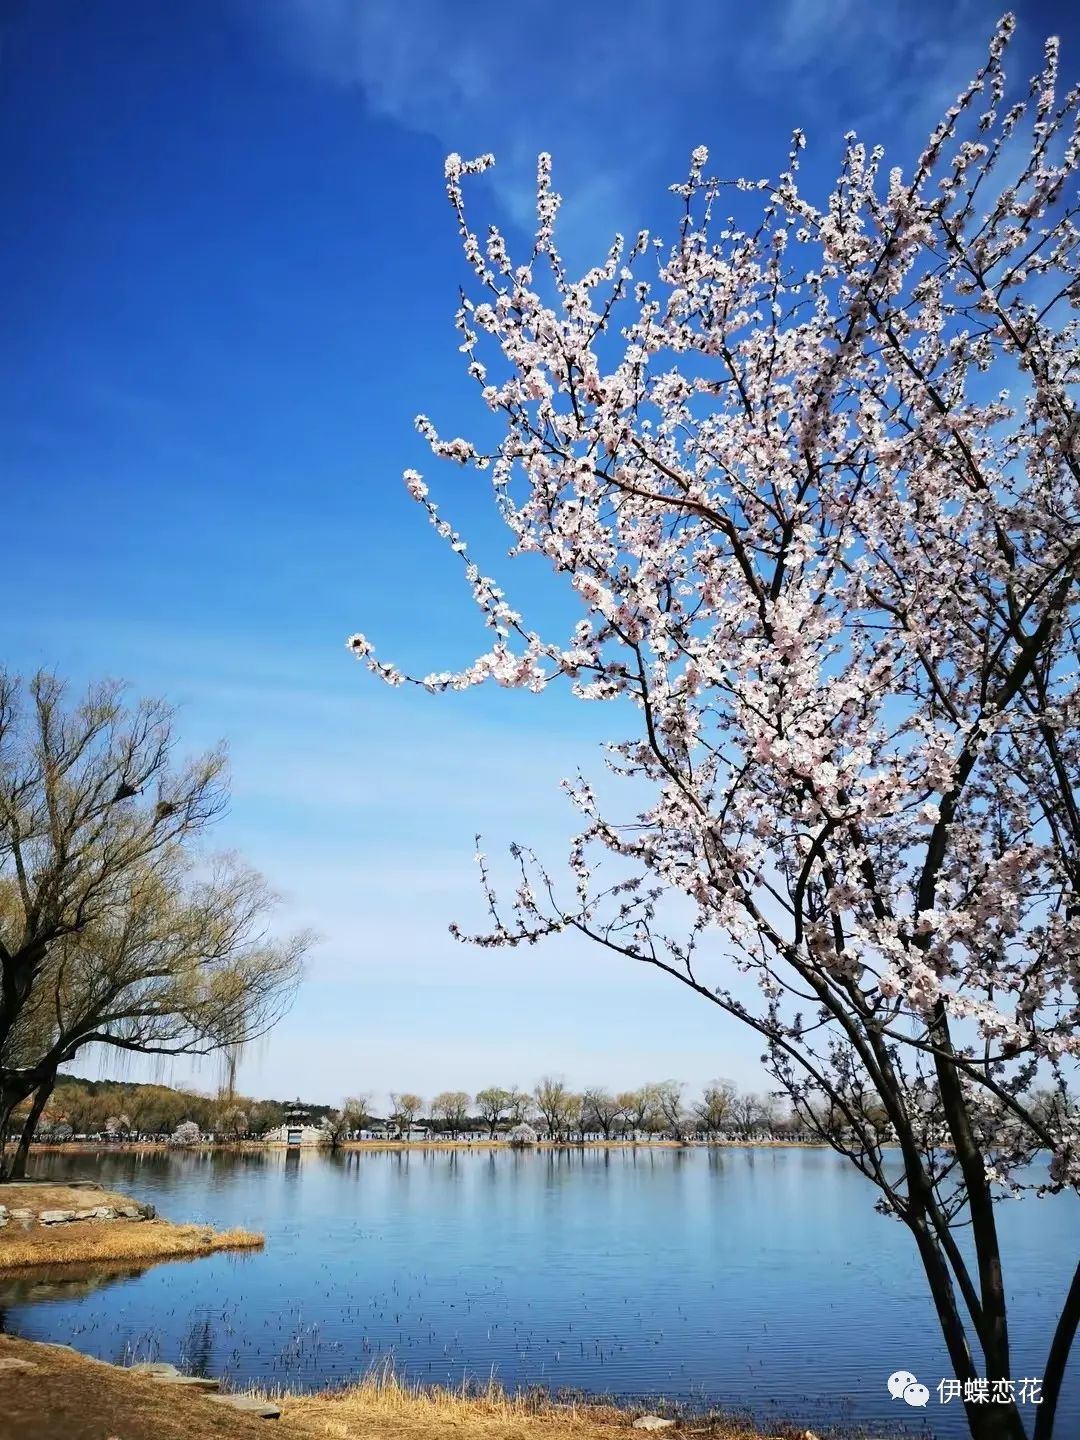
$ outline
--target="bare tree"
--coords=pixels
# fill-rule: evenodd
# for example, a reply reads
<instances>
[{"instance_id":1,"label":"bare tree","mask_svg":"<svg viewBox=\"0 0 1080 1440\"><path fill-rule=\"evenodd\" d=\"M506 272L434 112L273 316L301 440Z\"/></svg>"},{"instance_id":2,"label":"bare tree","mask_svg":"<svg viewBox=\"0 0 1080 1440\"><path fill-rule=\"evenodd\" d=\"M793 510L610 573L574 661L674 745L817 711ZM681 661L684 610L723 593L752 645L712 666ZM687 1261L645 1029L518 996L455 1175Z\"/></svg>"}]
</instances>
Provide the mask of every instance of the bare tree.
<instances>
[{"instance_id":1,"label":"bare tree","mask_svg":"<svg viewBox=\"0 0 1080 1440\"><path fill-rule=\"evenodd\" d=\"M622 1097L616 1098L604 1087L588 1088L584 1093L583 1100L589 1118L605 1139L610 1140L617 1124L624 1117L625 1108L622 1102Z\"/></svg>"},{"instance_id":2,"label":"bare tree","mask_svg":"<svg viewBox=\"0 0 1080 1440\"><path fill-rule=\"evenodd\" d=\"M127 874L148 864L175 843L200 833L224 807L223 756L215 751L177 770L172 765L172 711L160 701L145 701L128 711L119 684L93 685L75 707L66 707L64 686L53 676L41 671L23 688L17 677L0 672L0 883L3 887L0 1004L0 1054L32 991L50 945L123 908Z\"/></svg>"},{"instance_id":3,"label":"bare tree","mask_svg":"<svg viewBox=\"0 0 1080 1440\"><path fill-rule=\"evenodd\" d=\"M260 928L273 898L258 875L230 859L219 862L209 879L198 877L189 847L221 813L226 799L223 756L216 752L176 765L171 709L153 700L126 707L120 685L96 684L71 705L60 681L41 672L26 685L0 671L0 1152L16 1107L31 1100L20 1144L8 1165L8 1174L23 1174L28 1146L61 1067L86 1045L106 1045L144 1053L173 1054L228 1050L265 1031L288 1004L310 937L275 944Z\"/></svg>"},{"instance_id":4,"label":"bare tree","mask_svg":"<svg viewBox=\"0 0 1080 1440\"><path fill-rule=\"evenodd\" d=\"M732 1106L737 1094L737 1089L733 1082L728 1080L713 1080L705 1089L701 1100L694 1107L694 1114L702 1130L711 1135L718 1135L724 1131L732 1116Z\"/></svg>"},{"instance_id":5,"label":"bare tree","mask_svg":"<svg viewBox=\"0 0 1080 1440\"><path fill-rule=\"evenodd\" d=\"M683 1083L674 1081L665 1081L655 1087L655 1113L675 1140L682 1140L687 1118L683 1098Z\"/></svg>"},{"instance_id":6,"label":"bare tree","mask_svg":"<svg viewBox=\"0 0 1080 1440\"><path fill-rule=\"evenodd\" d=\"M768 1110L761 1096L754 1093L746 1092L735 1094L732 1098L730 1108L732 1122L739 1131L745 1134L752 1132L760 1125Z\"/></svg>"},{"instance_id":7,"label":"bare tree","mask_svg":"<svg viewBox=\"0 0 1080 1440\"><path fill-rule=\"evenodd\" d=\"M457 1091L440 1093L432 1100L430 1110L432 1118L442 1121L445 1128L449 1130L452 1138L457 1138L467 1123L471 1097L465 1092Z\"/></svg>"},{"instance_id":8,"label":"bare tree","mask_svg":"<svg viewBox=\"0 0 1080 1440\"><path fill-rule=\"evenodd\" d=\"M420 1096L410 1092L390 1092L391 1108L391 1120L396 1126L401 1136L407 1142L413 1125L422 1111L424 1102Z\"/></svg>"},{"instance_id":9,"label":"bare tree","mask_svg":"<svg viewBox=\"0 0 1080 1440\"><path fill-rule=\"evenodd\" d=\"M33 1095L31 1108L9 1170L21 1175L39 1114L52 1092L59 1070L87 1046L105 1046L142 1054L199 1055L235 1048L265 1033L278 1019L291 999L310 937L299 935L280 943L267 935L264 922L275 900L260 875L227 856L208 869L177 844L158 854L152 867L131 867L115 885L110 910L77 931L54 939L8 1039L2 1074L10 1112L17 1100Z\"/></svg>"},{"instance_id":10,"label":"bare tree","mask_svg":"<svg viewBox=\"0 0 1080 1440\"><path fill-rule=\"evenodd\" d=\"M370 1096L362 1092L346 1097L343 1106L343 1110L348 1120L350 1131L366 1129L371 1119L370 1110Z\"/></svg>"},{"instance_id":11,"label":"bare tree","mask_svg":"<svg viewBox=\"0 0 1080 1440\"><path fill-rule=\"evenodd\" d=\"M625 1092L619 1096L619 1103L622 1108L627 1126L636 1134L649 1129L657 1113L658 1101L658 1087L654 1084L646 1084L633 1091Z\"/></svg>"},{"instance_id":12,"label":"bare tree","mask_svg":"<svg viewBox=\"0 0 1080 1440\"><path fill-rule=\"evenodd\" d=\"M490 1138L494 1138L501 1122L510 1116L515 1094L510 1090L498 1087L488 1087L478 1092L475 1097L477 1112L488 1128Z\"/></svg>"},{"instance_id":13,"label":"bare tree","mask_svg":"<svg viewBox=\"0 0 1080 1440\"><path fill-rule=\"evenodd\" d=\"M549 1138L555 1140L562 1138L567 1127L569 1103L571 1097L565 1082L552 1076L543 1076L532 1091L537 1109L546 1126Z\"/></svg>"},{"instance_id":14,"label":"bare tree","mask_svg":"<svg viewBox=\"0 0 1080 1440\"><path fill-rule=\"evenodd\" d=\"M572 1135L576 1135L578 1142L583 1145L590 1125L590 1114L583 1094L572 1092L567 1095L563 1111L563 1122L566 1139Z\"/></svg>"},{"instance_id":15,"label":"bare tree","mask_svg":"<svg viewBox=\"0 0 1080 1440\"><path fill-rule=\"evenodd\" d=\"M337 1152L348 1139L354 1126L353 1117L348 1108L348 1101L342 1107L324 1117L320 1125L318 1139L320 1144L332 1152Z\"/></svg>"},{"instance_id":16,"label":"bare tree","mask_svg":"<svg viewBox=\"0 0 1080 1440\"><path fill-rule=\"evenodd\" d=\"M527 1123L534 1110L534 1097L528 1092L520 1090L515 1086L511 1086L508 1105L507 1118L510 1125L516 1127Z\"/></svg>"}]
</instances>

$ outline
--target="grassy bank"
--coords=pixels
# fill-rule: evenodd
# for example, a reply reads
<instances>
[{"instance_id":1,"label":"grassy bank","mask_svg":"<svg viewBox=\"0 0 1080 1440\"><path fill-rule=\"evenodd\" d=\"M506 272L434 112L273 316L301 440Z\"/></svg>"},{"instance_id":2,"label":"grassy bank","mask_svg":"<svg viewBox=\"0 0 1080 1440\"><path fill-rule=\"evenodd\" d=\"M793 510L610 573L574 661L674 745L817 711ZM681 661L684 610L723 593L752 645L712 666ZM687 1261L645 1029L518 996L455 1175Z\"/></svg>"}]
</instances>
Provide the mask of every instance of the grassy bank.
<instances>
[{"instance_id":1,"label":"grassy bank","mask_svg":"<svg viewBox=\"0 0 1080 1440\"><path fill-rule=\"evenodd\" d=\"M137 1222L81 1222L67 1226L27 1231L8 1237L8 1229L0 1233L0 1274L30 1268L121 1262L149 1262L203 1256L220 1251L259 1248L264 1244L264 1236L240 1228L219 1232L199 1225L176 1225L166 1220Z\"/></svg>"},{"instance_id":2,"label":"grassy bank","mask_svg":"<svg viewBox=\"0 0 1080 1440\"><path fill-rule=\"evenodd\" d=\"M633 1418L642 1412L597 1405L561 1403L540 1395L511 1396L494 1385L477 1394L410 1387L383 1370L344 1392L280 1397L281 1418L272 1422L251 1418L210 1401L204 1396L90 1359L69 1350L0 1336L0 1440L100 1440L115 1435L127 1440L189 1440L193 1436L230 1440L272 1434L287 1440L333 1437L337 1440L453 1440L631 1440ZM716 1440L759 1440L754 1431L731 1419L697 1417L666 1433L712 1437ZM802 1437L802 1430L779 1431L780 1436Z\"/></svg>"},{"instance_id":3,"label":"grassy bank","mask_svg":"<svg viewBox=\"0 0 1080 1440\"><path fill-rule=\"evenodd\" d=\"M148 1263L159 1260L196 1257L223 1250L258 1248L264 1243L263 1236L241 1229L218 1232L204 1225L176 1224L160 1219L85 1219L47 1225L34 1223L27 1229L15 1218L0 1230L0 1274L30 1269L129 1262ZM7 1184L0 1186L0 1203L10 1211L30 1210L35 1217L42 1211L56 1210L77 1211L101 1206L117 1210L134 1205L128 1197L99 1189L43 1184Z\"/></svg>"}]
</instances>

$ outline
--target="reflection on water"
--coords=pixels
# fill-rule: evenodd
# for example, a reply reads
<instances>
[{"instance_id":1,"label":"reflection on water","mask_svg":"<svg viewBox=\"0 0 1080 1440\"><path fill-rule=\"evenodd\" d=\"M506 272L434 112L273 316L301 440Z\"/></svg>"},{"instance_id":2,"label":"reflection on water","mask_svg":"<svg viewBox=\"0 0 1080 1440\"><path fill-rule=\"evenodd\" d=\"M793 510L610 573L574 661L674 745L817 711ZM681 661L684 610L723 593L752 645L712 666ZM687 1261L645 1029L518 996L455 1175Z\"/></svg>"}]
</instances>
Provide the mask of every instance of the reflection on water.
<instances>
[{"instance_id":1,"label":"reflection on water","mask_svg":"<svg viewBox=\"0 0 1080 1440\"><path fill-rule=\"evenodd\" d=\"M149 1267L145 1264L134 1266L128 1263L119 1265L77 1265L28 1267L13 1275L0 1276L0 1317L15 1306L46 1301L65 1301L78 1300L109 1284L140 1277ZM0 1318L0 1329L5 1329Z\"/></svg>"},{"instance_id":2,"label":"reflection on water","mask_svg":"<svg viewBox=\"0 0 1080 1440\"><path fill-rule=\"evenodd\" d=\"M154 1204L169 1218L257 1228L267 1234L267 1249L76 1280L69 1294L51 1276L0 1290L5 1326L32 1337L62 1340L107 1359L164 1358L200 1373L293 1387L345 1382L386 1356L417 1379L458 1383L467 1376L611 1394L656 1395L752 1410L764 1427L789 1415L813 1426L860 1421L883 1433L899 1419L884 1382L896 1368L911 1369L931 1388L951 1374L905 1230L874 1213L869 1185L831 1152L808 1149L644 1149L608 1150L347 1152L333 1157L284 1151L41 1157L42 1174L89 1177ZM1080 1208L1071 1196L1003 1205L999 1211L1013 1310L1015 1374L1039 1375L1080 1229ZM935 1404L909 1421L913 1433L962 1436L962 1411ZM1080 1433L1080 1375L1075 1364L1060 1410L1062 1434Z\"/></svg>"}]
</instances>

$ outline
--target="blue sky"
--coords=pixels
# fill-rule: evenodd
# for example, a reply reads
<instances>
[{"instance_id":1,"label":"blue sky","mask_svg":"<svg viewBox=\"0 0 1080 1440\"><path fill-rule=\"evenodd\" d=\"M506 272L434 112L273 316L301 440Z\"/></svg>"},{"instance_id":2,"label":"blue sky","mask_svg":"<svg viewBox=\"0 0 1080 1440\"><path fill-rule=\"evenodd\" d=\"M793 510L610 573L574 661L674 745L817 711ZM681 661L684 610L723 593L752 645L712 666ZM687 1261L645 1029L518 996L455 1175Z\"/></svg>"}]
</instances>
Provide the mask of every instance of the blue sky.
<instances>
[{"instance_id":1,"label":"blue sky","mask_svg":"<svg viewBox=\"0 0 1080 1440\"><path fill-rule=\"evenodd\" d=\"M5 603L0 609L0 654L17 670L50 664L77 682L110 674L177 701L190 745L230 741L235 799L217 838L257 862L287 897L280 922L311 924L324 936L292 1014L243 1061L242 1089L334 1100L348 1092L528 1084L549 1070L579 1085L677 1078L694 1088L717 1074L760 1085L755 1038L670 981L569 942L512 954L462 949L447 937L448 921L481 922L471 839L530 841L558 866L572 822L557 781L581 764L596 771L610 711L497 691L442 698L382 689L343 650L344 636L360 628L404 668L426 673L468 660L485 642L457 570L399 484L404 466L424 469L448 515L535 623L556 603L540 576L507 568L482 479L434 466L411 424L422 409L445 434L468 433L478 411L451 328L458 286L466 277L442 183L445 153L495 151L499 166L471 189L478 218L495 218L520 247L529 224L536 151L553 152L568 257L582 268L598 259L615 229L674 232L675 202L665 193L701 142L722 174L775 172L796 123L810 138L805 172L824 194L849 126L904 164L981 58L1001 0L794 0L589 3L535 7L411 0L9 0L0 17L0 246L5 284L0 342L0 464L5 500ZM1048 1L1021 5L1012 72L1032 73L1046 33L1063 33L1065 76L1080 71L1079 26Z\"/></svg>"}]
</instances>

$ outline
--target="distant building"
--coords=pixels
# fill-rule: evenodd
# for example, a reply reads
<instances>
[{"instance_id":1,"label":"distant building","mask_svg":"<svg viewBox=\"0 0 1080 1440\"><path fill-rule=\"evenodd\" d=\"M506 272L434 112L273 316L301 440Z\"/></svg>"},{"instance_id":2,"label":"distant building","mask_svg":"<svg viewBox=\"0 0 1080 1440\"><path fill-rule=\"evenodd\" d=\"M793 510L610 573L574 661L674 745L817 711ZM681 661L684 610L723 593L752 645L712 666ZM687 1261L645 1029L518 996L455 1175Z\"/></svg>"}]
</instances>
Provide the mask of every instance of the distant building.
<instances>
[{"instance_id":1,"label":"distant building","mask_svg":"<svg viewBox=\"0 0 1080 1440\"><path fill-rule=\"evenodd\" d=\"M373 1120L367 1127L357 1132L357 1138L361 1140L370 1140L407 1141L411 1143L418 1143L428 1139L432 1133L429 1126L421 1123L415 1124L404 1134L398 1126L389 1121L379 1122Z\"/></svg>"},{"instance_id":2,"label":"distant building","mask_svg":"<svg viewBox=\"0 0 1080 1440\"><path fill-rule=\"evenodd\" d=\"M285 1145L291 1148L316 1146L320 1144L322 1133L321 1127L311 1124L309 1115L298 1100L286 1110L284 1124L268 1132L265 1138L268 1143Z\"/></svg>"}]
</instances>

